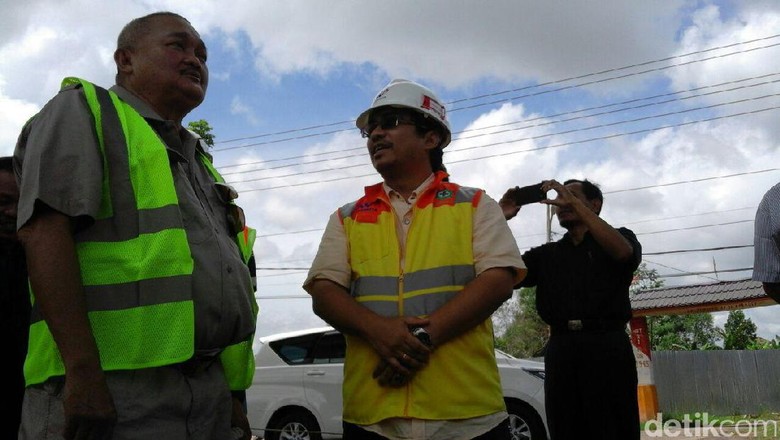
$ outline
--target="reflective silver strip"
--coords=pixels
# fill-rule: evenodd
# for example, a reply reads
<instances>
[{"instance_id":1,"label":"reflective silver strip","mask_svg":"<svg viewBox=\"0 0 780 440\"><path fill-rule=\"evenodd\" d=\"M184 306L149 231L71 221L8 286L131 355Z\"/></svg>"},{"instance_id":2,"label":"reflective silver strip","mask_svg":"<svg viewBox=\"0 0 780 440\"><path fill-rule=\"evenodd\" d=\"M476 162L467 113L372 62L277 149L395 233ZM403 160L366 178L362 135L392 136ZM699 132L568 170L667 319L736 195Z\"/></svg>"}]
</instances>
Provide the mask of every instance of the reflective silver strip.
<instances>
[{"instance_id":1,"label":"reflective silver strip","mask_svg":"<svg viewBox=\"0 0 780 440\"><path fill-rule=\"evenodd\" d=\"M475 278L475 270L473 265L454 265L422 270L405 274L404 279L404 288L406 292L412 292L427 289L433 289L448 286L462 286Z\"/></svg>"},{"instance_id":2,"label":"reflective silver strip","mask_svg":"<svg viewBox=\"0 0 780 440\"><path fill-rule=\"evenodd\" d=\"M381 295L386 296L396 296L398 292L398 277L392 276L383 277L377 276L365 276L357 279L352 282L350 290L353 297Z\"/></svg>"},{"instance_id":3,"label":"reflective silver strip","mask_svg":"<svg viewBox=\"0 0 780 440\"><path fill-rule=\"evenodd\" d=\"M192 277L186 275L142 280L137 282L107 285L85 286L84 291L87 304L87 308L90 312L97 311L108 311L121 310L180 301L187 301L191 300ZM38 308L34 306L31 316L31 324L43 319Z\"/></svg>"},{"instance_id":4,"label":"reflective silver strip","mask_svg":"<svg viewBox=\"0 0 780 440\"><path fill-rule=\"evenodd\" d=\"M455 203L467 203L465 202L471 203L476 194L480 191L478 188L464 187L460 187L456 194Z\"/></svg>"},{"instance_id":5,"label":"reflective silver strip","mask_svg":"<svg viewBox=\"0 0 780 440\"><path fill-rule=\"evenodd\" d=\"M429 315L441 307L447 302L457 295L461 291L461 287L457 287L453 289L418 295L404 299L404 316L410 316Z\"/></svg>"},{"instance_id":6,"label":"reflective silver strip","mask_svg":"<svg viewBox=\"0 0 780 440\"><path fill-rule=\"evenodd\" d=\"M475 278L475 270L473 265L455 265L423 270L404 274L404 292L412 292L449 286L463 286ZM381 295L383 296L396 295L398 291L398 278L389 276L366 276L359 278L352 282L351 289L351 296L356 297Z\"/></svg>"},{"instance_id":7,"label":"reflective silver strip","mask_svg":"<svg viewBox=\"0 0 780 440\"><path fill-rule=\"evenodd\" d=\"M355 201L342 206L343 207L339 208L339 212L341 219L348 218L349 218L354 210L357 203L357 201Z\"/></svg>"},{"instance_id":8,"label":"reflective silver strip","mask_svg":"<svg viewBox=\"0 0 780 440\"><path fill-rule=\"evenodd\" d=\"M376 313L381 316L388 317L394 317L399 316L398 304L397 300L393 301L387 300L362 300L364 301L359 301L362 305Z\"/></svg>"},{"instance_id":9,"label":"reflective silver strip","mask_svg":"<svg viewBox=\"0 0 780 440\"><path fill-rule=\"evenodd\" d=\"M182 224L180 209L177 205L168 205L164 207L135 211L136 215L127 215L113 216L109 218L96 220L92 226L77 234L77 240L81 242L116 242L127 241L137 237L142 234L152 234L166 229L175 228L180 229Z\"/></svg>"},{"instance_id":10,"label":"reflective silver strip","mask_svg":"<svg viewBox=\"0 0 780 440\"><path fill-rule=\"evenodd\" d=\"M100 87L94 87L100 107L104 145L104 160L107 164L110 197L113 214L118 212L127 217L137 217L137 208L134 191L131 182L128 147L117 111L108 91ZM127 220L123 219L121 224L136 230L123 231L118 235L138 236L137 224L134 229ZM112 215L113 220L119 216Z\"/></svg>"},{"instance_id":11,"label":"reflective silver strip","mask_svg":"<svg viewBox=\"0 0 780 440\"><path fill-rule=\"evenodd\" d=\"M409 316L427 315L438 309L461 291L463 286L475 278L475 268L471 265L456 265L418 271L404 275L404 315ZM351 293L362 305L383 316L398 316L398 279L394 277L367 276L359 278L352 283ZM426 292L417 294L414 292Z\"/></svg>"}]
</instances>

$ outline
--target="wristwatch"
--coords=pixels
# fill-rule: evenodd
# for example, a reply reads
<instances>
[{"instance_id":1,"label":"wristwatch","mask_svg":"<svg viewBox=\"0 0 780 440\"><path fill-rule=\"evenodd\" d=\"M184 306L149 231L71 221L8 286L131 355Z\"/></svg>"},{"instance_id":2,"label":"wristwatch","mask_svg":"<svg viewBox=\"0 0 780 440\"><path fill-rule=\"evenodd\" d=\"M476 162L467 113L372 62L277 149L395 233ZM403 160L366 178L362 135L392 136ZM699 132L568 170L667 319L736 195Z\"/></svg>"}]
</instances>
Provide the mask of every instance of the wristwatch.
<instances>
[{"instance_id":1,"label":"wristwatch","mask_svg":"<svg viewBox=\"0 0 780 440\"><path fill-rule=\"evenodd\" d=\"M433 346L429 333L422 327L416 327L411 330L412 335L413 335L421 342L429 348Z\"/></svg>"}]
</instances>

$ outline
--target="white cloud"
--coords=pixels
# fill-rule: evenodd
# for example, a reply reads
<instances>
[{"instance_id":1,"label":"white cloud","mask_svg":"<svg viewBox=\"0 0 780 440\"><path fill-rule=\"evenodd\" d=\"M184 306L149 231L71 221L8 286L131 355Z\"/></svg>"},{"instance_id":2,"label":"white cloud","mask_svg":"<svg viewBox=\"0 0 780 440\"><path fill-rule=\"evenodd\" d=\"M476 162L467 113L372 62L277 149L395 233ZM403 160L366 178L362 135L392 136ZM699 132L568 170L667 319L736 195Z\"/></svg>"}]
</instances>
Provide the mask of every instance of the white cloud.
<instances>
[{"instance_id":1,"label":"white cloud","mask_svg":"<svg viewBox=\"0 0 780 440\"><path fill-rule=\"evenodd\" d=\"M281 131L296 124L301 112L318 113L307 120L325 123L355 112L345 106L345 92L372 96L393 76L411 77L427 83L443 97L516 90L465 105L541 91L524 87L766 37L780 27L780 4L772 1L739 2L691 1L639 2L523 2L500 0L485 4L468 0L401 1L380 3L285 1L192 2L181 0L111 3L82 0L58 1L9 2L0 21L0 148L9 153L23 122L57 92L62 76L77 75L102 85L112 85L115 70L111 56L117 33L128 20L154 10L181 11L217 47L231 56L238 66L255 66L253 72L239 71L237 66L212 66L213 78L234 89L221 99L213 87L208 104L225 105L218 116L231 115L242 126L264 126L277 113L292 115L290 125L266 130ZM603 217L638 232L646 252L753 243L750 223L705 227L750 219L761 196L779 177L773 172L617 193L611 191L776 168L780 134L776 110L678 127L670 125L778 106L777 97L760 98L780 92L780 82L730 91L723 90L779 79L740 80L780 72L780 48L746 51L778 42L772 39L701 54L698 59L741 50L745 53L689 64L578 89L516 99L511 104L487 106L451 113L457 131L465 129L448 148L444 159L456 182L484 188L496 199L508 188L550 178L588 177L601 184L607 193ZM265 234L288 232L293 234L263 237L255 248L265 263L307 266L322 234L302 231L323 228L330 212L359 196L363 185L379 181L361 149L338 161L317 162L364 143L354 131L270 146L260 153L216 152L217 165L244 164L232 171L258 170L228 177L236 180L265 179L238 185L248 218ZM549 115L661 93L703 87L729 81L741 82L697 93L720 93L624 112L585 117L567 122ZM705 254L659 255L645 258L662 274L711 269L713 255L720 270L752 266L751 249ZM511 224L521 249L541 243L545 237L545 208L528 205ZM335 91L311 87L312 92L327 95L322 102L283 99L294 92L290 78L319 76L341 86ZM301 273L262 279L270 286L260 294L300 293ZM635 118L746 99L753 101L628 124L598 126ZM283 156L306 156L287 168L259 162ZM247 77L273 92L257 100L257 89L239 81ZM312 316L304 300L291 300L304 322ZM668 278L668 284L705 282L706 277ZM546 90L595 79L589 76L576 81L551 84ZM764 322L774 323L764 308L754 314ZM267 306L277 321L284 321L282 309ZM265 100L272 102L274 115L264 116ZM247 135L219 132L219 140ZM690 57L670 59L667 65L694 60ZM721 275L744 279L748 272ZM664 130L638 131L669 124ZM320 179L319 185L297 185ZM276 186L275 190L245 191ZM482 130L477 127L509 125Z\"/></svg>"}]
</instances>

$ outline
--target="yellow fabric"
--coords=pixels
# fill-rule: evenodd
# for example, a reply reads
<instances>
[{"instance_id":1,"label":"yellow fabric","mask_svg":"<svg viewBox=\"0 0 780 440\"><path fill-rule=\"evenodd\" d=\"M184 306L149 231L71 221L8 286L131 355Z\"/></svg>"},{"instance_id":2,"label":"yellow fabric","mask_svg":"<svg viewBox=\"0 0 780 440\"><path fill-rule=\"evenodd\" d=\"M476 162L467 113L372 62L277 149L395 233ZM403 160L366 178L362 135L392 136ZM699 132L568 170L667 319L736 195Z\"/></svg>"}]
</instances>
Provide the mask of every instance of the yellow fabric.
<instances>
[{"instance_id":1,"label":"yellow fabric","mask_svg":"<svg viewBox=\"0 0 780 440\"><path fill-rule=\"evenodd\" d=\"M344 375L344 420L361 425L369 425L390 417L406 417L436 420L451 420L477 417L505 410L493 346L492 324L489 319L462 335L437 348L431 356L429 364L415 375L412 381L403 388L380 387L371 376L373 369L381 361L371 346L360 338L348 336ZM343 225L348 238L354 287L362 277L395 277L399 282L396 296L365 294L356 298L360 303L366 300L393 302L397 305L397 316L404 316L404 301L420 295L439 295L439 291L460 290L466 283L418 290L405 290L403 279L416 272L473 264L472 243L473 214L478 201L479 191L473 199L454 203L440 203L440 197L462 190L456 185L440 181L443 176L438 176L432 186L416 201L407 239L407 251L402 272L400 265L400 255L393 214L385 193L375 186L367 188L367 194L355 204L351 215L343 217Z\"/></svg>"}]
</instances>

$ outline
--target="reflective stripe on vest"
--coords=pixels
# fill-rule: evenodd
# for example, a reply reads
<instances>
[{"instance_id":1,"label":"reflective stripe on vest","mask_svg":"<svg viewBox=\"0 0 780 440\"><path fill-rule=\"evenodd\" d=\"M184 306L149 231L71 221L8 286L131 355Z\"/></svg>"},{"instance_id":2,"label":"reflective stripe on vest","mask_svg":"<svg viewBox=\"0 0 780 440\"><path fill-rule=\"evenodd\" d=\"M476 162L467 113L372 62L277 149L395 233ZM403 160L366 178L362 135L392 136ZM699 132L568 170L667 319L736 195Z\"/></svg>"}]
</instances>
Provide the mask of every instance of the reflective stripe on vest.
<instances>
[{"instance_id":1,"label":"reflective stripe on vest","mask_svg":"<svg viewBox=\"0 0 780 440\"><path fill-rule=\"evenodd\" d=\"M395 224L396 218L381 184L367 187L365 197L344 206L338 211L349 243L349 255L353 277L350 294L361 304L383 316L422 316L429 315L455 296L475 277L472 243L473 218L482 191L444 182L445 173L437 173L433 184L421 194L413 207L412 220L407 236L403 272L400 267L401 258ZM493 348L492 322L487 319L470 330L436 348L425 367L417 372L411 382L401 388L381 387L372 376L372 370L381 360L371 345L359 337L347 335L347 351L344 369L344 421L366 426L390 417L406 417L436 420L466 419L495 413L505 409Z\"/></svg>"},{"instance_id":2,"label":"reflective stripe on vest","mask_svg":"<svg viewBox=\"0 0 780 440\"><path fill-rule=\"evenodd\" d=\"M191 293L193 262L178 207L178 201L165 145L140 114L113 93L78 78L66 78L61 85L81 84L93 117L103 160L103 187L101 205L93 225L74 236L81 272L89 318L104 370L133 369L152 367L180 362L191 357L194 350L194 311ZM24 368L27 385L43 382L49 377L65 374L61 357L47 326L35 307L30 333L29 355Z\"/></svg>"}]
</instances>

